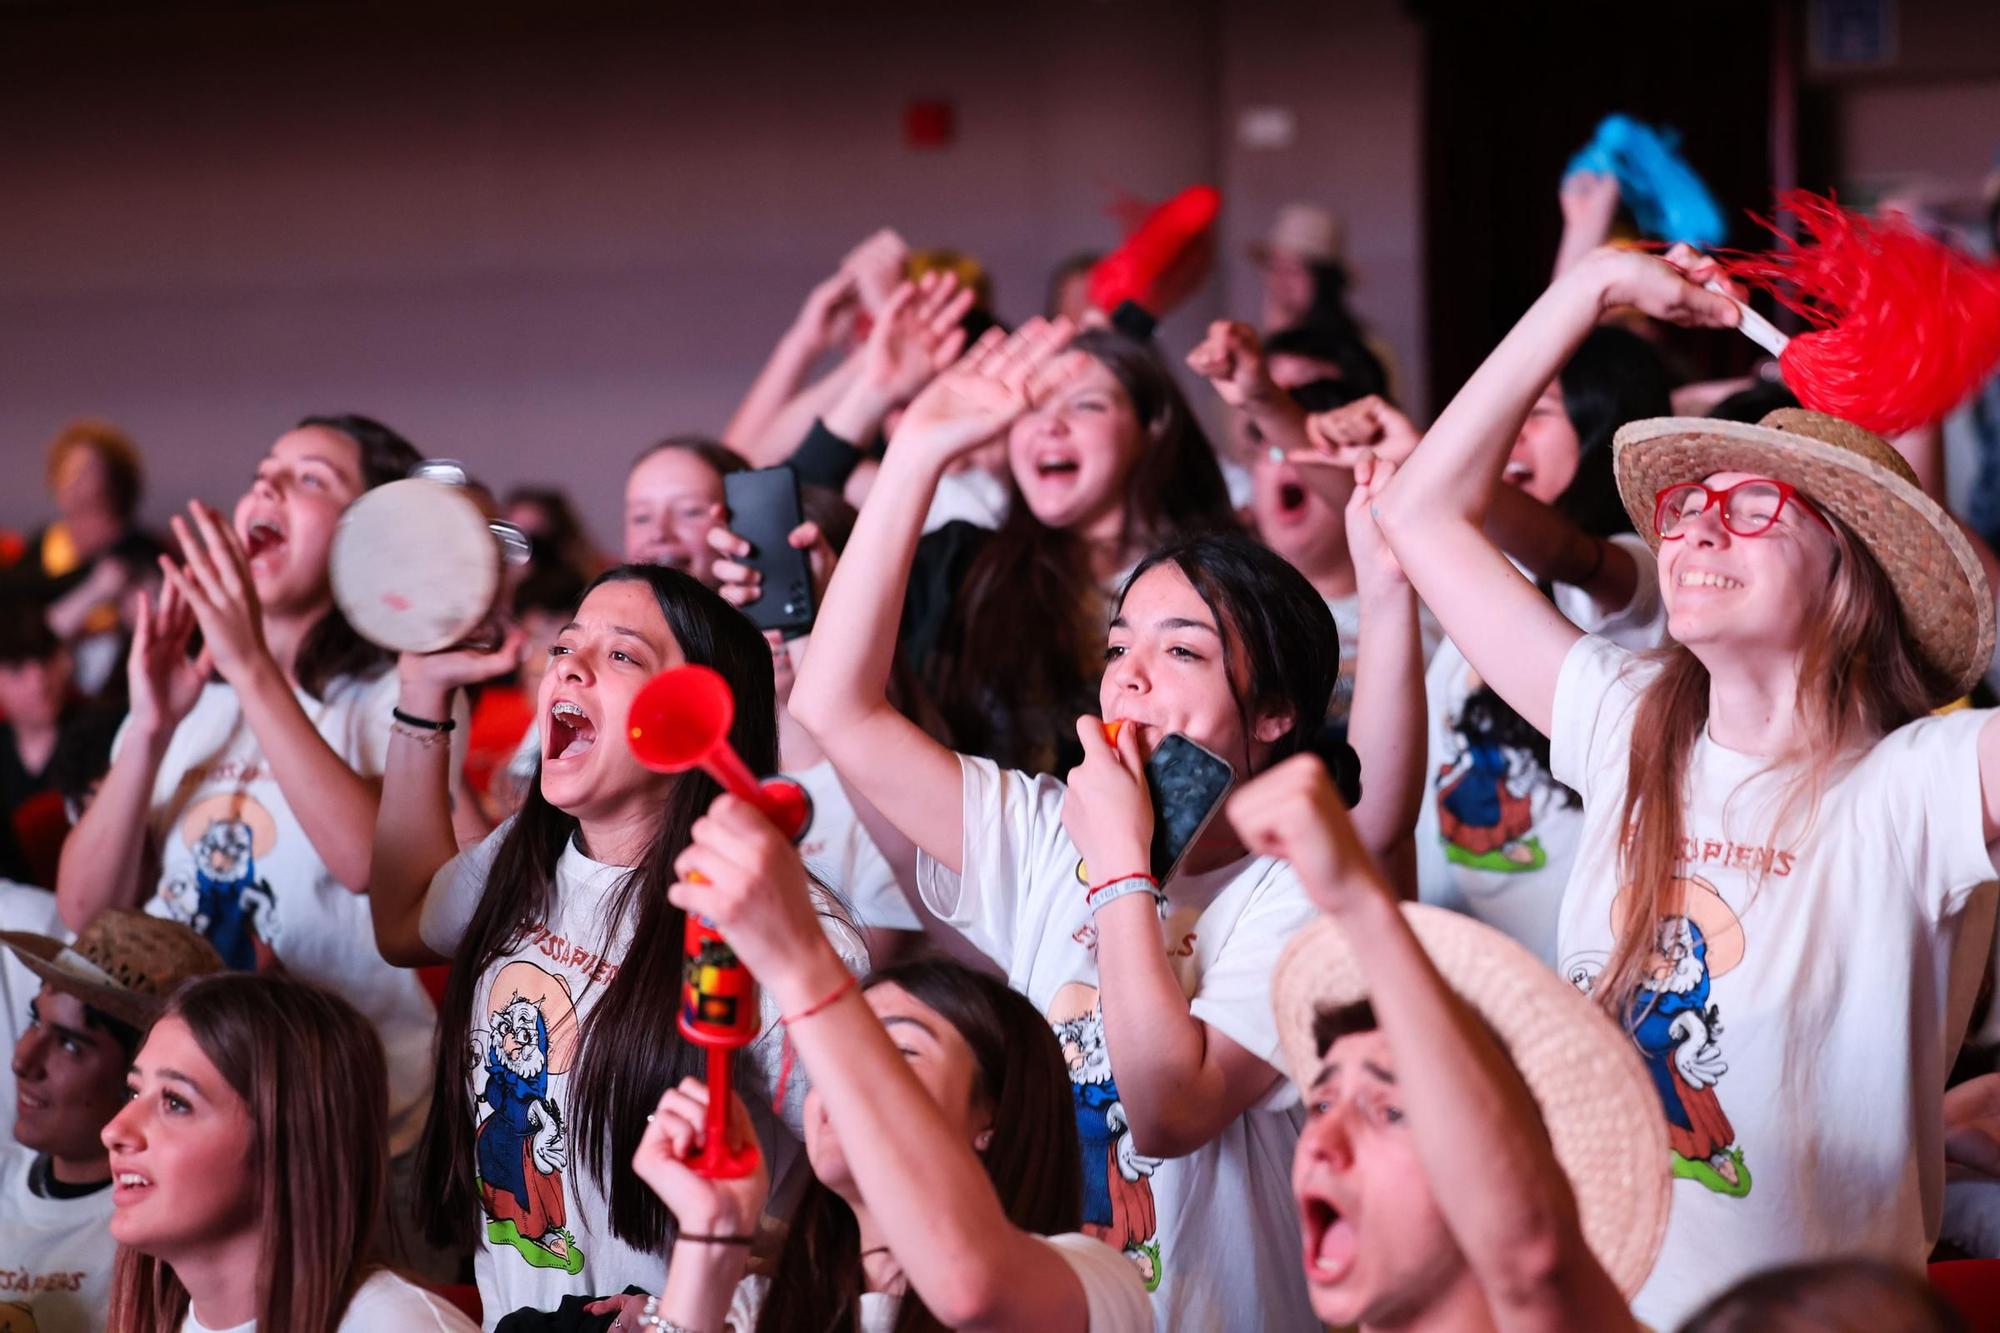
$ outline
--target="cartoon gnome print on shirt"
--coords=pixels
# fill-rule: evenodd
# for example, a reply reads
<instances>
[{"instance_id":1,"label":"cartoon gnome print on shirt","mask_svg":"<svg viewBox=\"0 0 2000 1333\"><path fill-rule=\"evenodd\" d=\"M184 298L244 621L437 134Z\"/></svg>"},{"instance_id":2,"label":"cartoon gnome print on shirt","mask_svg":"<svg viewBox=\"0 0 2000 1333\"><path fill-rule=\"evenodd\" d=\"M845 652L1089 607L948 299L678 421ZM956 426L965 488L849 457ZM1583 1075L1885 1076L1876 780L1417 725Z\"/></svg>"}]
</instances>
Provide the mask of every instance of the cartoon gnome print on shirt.
<instances>
[{"instance_id":1,"label":"cartoon gnome print on shirt","mask_svg":"<svg viewBox=\"0 0 2000 1333\"><path fill-rule=\"evenodd\" d=\"M268 811L247 793L232 790L194 802L180 824L180 834L191 856L192 869L174 876L162 886L162 897L173 918L205 935L230 968L247 971L267 966L281 936L275 895L268 881L258 875L259 862L269 857L277 841L276 823Z\"/></svg>"},{"instance_id":2,"label":"cartoon gnome print on shirt","mask_svg":"<svg viewBox=\"0 0 2000 1333\"><path fill-rule=\"evenodd\" d=\"M585 1259L567 1226L568 1210L564 1189L568 1150L564 1116L553 1081L567 1074L575 1055L578 1035L574 1005L563 981L529 962L515 961L503 966L493 978L483 1010L491 1027L474 1031L471 1047L471 1084L478 1124L475 1143L478 1189L488 1240L494 1247L511 1247L530 1267L580 1273Z\"/></svg>"},{"instance_id":3,"label":"cartoon gnome print on shirt","mask_svg":"<svg viewBox=\"0 0 2000 1333\"><path fill-rule=\"evenodd\" d=\"M1711 998L1713 983L1743 961L1746 941L1740 920L1712 885L1697 876L1674 881L1681 899L1680 912L1659 918L1645 977L1634 998L1626 1023L1661 1099L1668 1126L1672 1174L1727 1197L1741 1198L1750 1194L1753 1178L1717 1090L1729 1069L1723 1053L1724 1028L1719 1006ZM1603 956L1579 955L1564 962L1563 973L1581 989L1589 993L1604 965ZM1613 899L1614 933L1631 907L1623 891Z\"/></svg>"},{"instance_id":4,"label":"cartoon gnome print on shirt","mask_svg":"<svg viewBox=\"0 0 2000 1333\"><path fill-rule=\"evenodd\" d=\"M1150 1178L1161 1160L1140 1155L1133 1146L1128 1120L1113 1076L1097 989L1079 981L1061 986L1052 997L1047 1017L1060 1043L1071 1081L1083 1160L1084 1202L1082 1230L1121 1251L1137 1265L1149 1290L1156 1290L1162 1276L1155 1203Z\"/></svg>"},{"instance_id":5,"label":"cartoon gnome print on shirt","mask_svg":"<svg viewBox=\"0 0 2000 1333\"><path fill-rule=\"evenodd\" d=\"M1464 696L1448 704L1442 733L1450 754L1433 778L1439 834L1447 861L1473 869L1520 875L1546 866L1549 855L1535 834L1538 800L1569 798L1567 792L1548 775L1542 760L1518 743L1512 733L1524 727L1469 667L1464 678Z\"/></svg>"}]
</instances>

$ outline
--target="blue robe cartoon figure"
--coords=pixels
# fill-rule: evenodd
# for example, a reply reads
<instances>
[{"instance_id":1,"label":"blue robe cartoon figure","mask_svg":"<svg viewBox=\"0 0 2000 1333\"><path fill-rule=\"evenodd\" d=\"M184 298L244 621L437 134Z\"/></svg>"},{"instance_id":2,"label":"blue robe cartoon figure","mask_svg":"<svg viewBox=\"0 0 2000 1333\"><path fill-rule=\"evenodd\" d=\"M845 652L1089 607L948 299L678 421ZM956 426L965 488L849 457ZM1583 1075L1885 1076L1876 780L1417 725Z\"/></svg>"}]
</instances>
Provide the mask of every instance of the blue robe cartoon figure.
<instances>
[{"instance_id":1,"label":"blue robe cartoon figure","mask_svg":"<svg viewBox=\"0 0 2000 1333\"><path fill-rule=\"evenodd\" d=\"M1749 1192L1750 1176L1731 1124L1718 1099L1714 1085L1727 1070L1717 1042L1722 1030L1718 1009L1712 1003L1707 941L1701 927L1686 916L1663 917L1658 928L1656 969L1634 995L1632 1034L1659 1094L1668 1124L1673 1172L1679 1178L1695 1180L1715 1192L1741 1198Z\"/></svg>"},{"instance_id":2,"label":"blue robe cartoon figure","mask_svg":"<svg viewBox=\"0 0 2000 1333\"><path fill-rule=\"evenodd\" d=\"M566 1157L560 1112L549 1096L547 1063L550 1039L540 1006L515 996L495 1014L483 1066L474 1080L479 1101L492 1110L479 1125L476 1141L479 1192L489 1240L515 1249L531 1266L579 1272L584 1261L567 1229L563 1179Z\"/></svg>"}]
</instances>

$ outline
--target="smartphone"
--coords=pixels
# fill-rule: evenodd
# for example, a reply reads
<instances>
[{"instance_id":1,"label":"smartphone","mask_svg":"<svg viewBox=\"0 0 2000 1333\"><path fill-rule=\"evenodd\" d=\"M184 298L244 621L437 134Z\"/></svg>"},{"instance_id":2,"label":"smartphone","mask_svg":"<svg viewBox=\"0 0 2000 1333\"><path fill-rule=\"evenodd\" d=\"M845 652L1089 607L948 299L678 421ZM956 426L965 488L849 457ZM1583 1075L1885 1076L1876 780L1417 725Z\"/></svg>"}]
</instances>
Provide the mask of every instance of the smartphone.
<instances>
[{"instance_id":1,"label":"smartphone","mask_svg":"<svg viewBox=\"0 0 2000 1333\"><path fill-rule=\"evenodd\" d=\"M815 611L809 552L791 547L788 536L803 521L797 475L788 465L729 473L723 478L729 529L749 543L752 552L737 561L761 573L761 595L741 609L759 629L781 631L789 639L810 631Z\"/></svg>"},{"instance_id":2,"label":"smartphone","mask_svg":"<svg viewBox=\"0 0 2000 1333\"><path fill-rule=\"evenodd\" d=\"M1146 761L1145 772L1155 814L1149 870L1160 884L1166 884L1218 810L1234 781L1233 768L1227 761L1179 733L1168 734Z\"/></svg>"}]
</instances>

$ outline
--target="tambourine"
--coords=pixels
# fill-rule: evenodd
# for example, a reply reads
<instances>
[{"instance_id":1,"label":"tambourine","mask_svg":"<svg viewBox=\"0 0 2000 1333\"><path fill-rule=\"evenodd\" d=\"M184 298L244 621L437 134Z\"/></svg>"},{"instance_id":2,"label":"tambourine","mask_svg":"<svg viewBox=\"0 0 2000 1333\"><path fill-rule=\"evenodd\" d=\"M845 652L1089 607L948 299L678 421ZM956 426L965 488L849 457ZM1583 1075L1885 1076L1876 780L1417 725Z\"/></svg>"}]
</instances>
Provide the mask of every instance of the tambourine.
<instances>
[{"instance_id":1,"label":"tambourine","mask_svg":"<svg viewBox=\"0 0 2000 1333\"><path fill-rule=\"evenodd\" d=\"M466 484L463 470L447 459L421 463L408 478L373 488L347 507L339 522L330 551L330 574L334 600L357 634L390 651L426 653L498 638L478 631L491 625L509 565L527 561L528 538L512 525L490 520Z\"/></svg>"}]
</instances>

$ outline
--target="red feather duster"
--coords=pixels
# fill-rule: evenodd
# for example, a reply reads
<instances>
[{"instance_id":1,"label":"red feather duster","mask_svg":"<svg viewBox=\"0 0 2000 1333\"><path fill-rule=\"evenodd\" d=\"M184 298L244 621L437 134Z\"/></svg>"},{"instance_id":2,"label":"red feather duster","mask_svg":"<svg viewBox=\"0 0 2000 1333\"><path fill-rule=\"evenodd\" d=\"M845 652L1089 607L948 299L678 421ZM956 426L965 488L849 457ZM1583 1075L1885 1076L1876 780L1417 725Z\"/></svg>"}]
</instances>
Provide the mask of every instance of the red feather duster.
<instances>
[{"instance_id":1,"label":"red feather duster","mask_svg":"<svg viewBox=\"0 0 2000 1333\"><path fill-rule=\"evenodd\" d=\"M1899 216L1872 220L1805 191L1781 195L1777 210L1796 219L1805 239L1793 242L1772 219L1756 219L1779 236L1780 246L1768 254L1719 256L1732 278L1767 290L1812 327L1793 339L1780 358L1782 377L1804 406L1843 418L1886 436L1934 423L1960 405L2000 364L2000 268L1983 264L1925 235Z\"/></svg>"}]
</instances>

